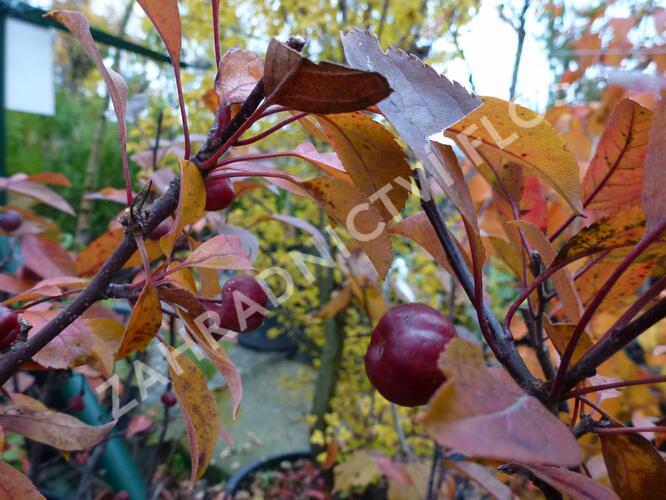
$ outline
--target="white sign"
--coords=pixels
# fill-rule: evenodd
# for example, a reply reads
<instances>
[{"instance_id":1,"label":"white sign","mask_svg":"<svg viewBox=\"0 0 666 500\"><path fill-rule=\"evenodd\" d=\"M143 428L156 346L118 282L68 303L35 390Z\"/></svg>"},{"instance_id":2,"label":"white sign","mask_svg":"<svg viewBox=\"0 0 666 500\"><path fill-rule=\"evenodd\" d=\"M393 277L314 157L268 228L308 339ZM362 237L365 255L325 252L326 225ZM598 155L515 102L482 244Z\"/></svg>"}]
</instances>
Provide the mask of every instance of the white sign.
<instances>
[{"instance_id":1,"label":"white sign","mask_svg":"<svg viewBox=\"0 0 666 500\"><path fill-rule=\"evenodd\" d=\"M38 26L8 17L6 18L5 73L6 109L46 115L54 115L55 107L53 34L52 29Z\"/></svg>"}]
</instances>

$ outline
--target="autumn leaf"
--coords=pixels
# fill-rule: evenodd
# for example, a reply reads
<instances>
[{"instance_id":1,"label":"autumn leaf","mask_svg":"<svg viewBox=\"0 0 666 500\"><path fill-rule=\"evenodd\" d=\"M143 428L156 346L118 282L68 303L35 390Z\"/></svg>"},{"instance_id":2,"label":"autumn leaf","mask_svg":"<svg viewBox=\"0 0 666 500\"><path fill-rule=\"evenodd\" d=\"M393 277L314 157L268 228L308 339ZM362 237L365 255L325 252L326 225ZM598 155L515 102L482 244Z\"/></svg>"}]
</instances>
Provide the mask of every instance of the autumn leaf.
<instances>
[{"instance_id":1,"label":"autumn leaf","mask_svg":"<svg viewBox=\"0 0 666 500\"><path fill-rule=\"evenodd\" d=\"M177 359L169 361L169 372L175 393L179 401L189 440L192 466L191 479L191 487L204 473L211 459L220 430L220 418L215 399L208 389L205 378L194 362L186 356L181 355Z\"/></svg>"},{"instance_id":2,"label":"autumn leaf","mask_svg":"<svg viewBox=\"0 0 666 500\"><path fill-rule=\"evenodd\" d=\"M112 373L116 353L120 345L125 329L123 324L111 318L90 318L84 320L86 326L92 335L93 343L93 351L108 374Z\"/></svg>"},{"instance_id":3,"label":"autumn leaf","mask_svg":"<svg viewBox=\"0 0 666 500\"><path fill-rule=\"evenodd\" d=\"M548 337L552 342L559 354L563 354L571 338L576 325L568 323L557 323L553 324L545 313L542 317L544 329ZM571 361L572 364L578 361L593 345L593 341L586 332L583 332L576 345Z\"/></svg>"},{"instance_id":4,"label":"autumn leaf","mask_svg":"<svg viewBox=\"0 0 666 500\"><path fill-rule=\"evenodd\" d=\"M643 186L642 199L647 217L647 229L646 234L650 234L666 221L666 196L663 189L663 183L665 171L664 162L666 155L666 92L662 92L652 123L647 154L643 170Z\"/></svg>"},{"instance_id":5,"label":"autumn leaf","mask_svg":"<svg viewBox=\"0 0 666 500\"><path fill-rule=\"evenodd\" d=\"M206 241L191 252L182 264L182 266L190 266L203 268L218 269L251 270L253 266L238 237L229 235L218 235Z\"/></svg>"},{"instance_id":6,"label":"autumn leaf","mask_svg":"<svg viewBox=\"0 0 666 500\"><path fill-rule=\"evenodd\" d=\"M646 438L636 433L601 433L600 436L604 461L613 487L623 500L642 500L648 498L664 498L664 486L666 479L666 464L660 454L650 443Z\"/></svg>"},{"instance_id":7,"label":"autumn leaf","mask_svg":"<svg viewBox=\"0 0 666 500\"><path fill-rule=\"evenodd\" d=\"M35 180L35 176L28 176L22 173L18 173L8 178L0 178L0 189L9 191L30 197L71 215L75 215L75 212L69 203L57 193L45 186L39 183L39 180ZM46 171L41 174L51 174Z\"/></svg>"},{"instance_id":8,"label":"autumn leaf","mask_svg":"<svg viewBox=\"0 0 666 500\"><path fill-rule=\"evenodd\" d=\"M58 278L64 276L72 276L76 275L75 262L72 256L66 251L62 247L58 242L34 235L25 235L21 240L22 245L21 252L25 265L32 269L38 270L40 276L47 278Z\"/></svg>"},{"instance_id":9,"label":"autumn leaf","mask_svg":"<svg viewBox=\"0 0 666 500\"><path fill-rule=\"evenodd\" d=\"M6 462L0 461L0 477L2 477L2 481L0 481L0 498L3 500L44 500L45 498L30 480L30 479Z\"/></svg>"},{"instance_id":10,"label":"autumn leaf","mask_svg":"<svg viewBox=\"0 0 666 500\"><path fill-rule=\"evenodd\" d=\"M578 443L568 428L536 399L524 392L503 368L487 368L480 347L455 337L448 345L440 361L447 380L433 396L426 411L418 417L426 432L442 445L467 456L503 460L516 460L568 467L577 466L582 458Z\"/></svg>"},{"instance_id":11,"label":"autumn leaf","mask_svg":"<svg viewBox=\"0 0 666 500\"><path fill-rule=\"evenodd\" d=\"M143 350L158 333L162 322L162 314L158 292L152 284L146 283L141 292L134 307L117 353L117 359L123 359L129 354L133 352Z\"/></svg>"},{"instance_id":12,"label":"autumn leaf","mask_svg":"<svg viewBox=\"0 0 666 500\"><path fill-rule=\"evenodd\" d=\"M573 261L584 256L592 255L604 250L635 246L640 240L645 232L646 220L644 210L639 206L635 206L617 212L612 215L602 217L579 231L567 241L559 251L553 262L557 265Z\"/></svg>"},{"instance_id":13,"label":"autumn leaf","mask_svg":"<svg viewBox=\"0 0 666 500\"><path fill-rule=\"evenodd\" d=\"M181 26L177 0L137 0L159 33L164 43L173 65L177 72L179 73L181 45Z\"/></svg>"},{"instance_id":14,"label":"autumn leaf","mask_svg":"<svg viewBox=\"0 0 666 500\"><path fill-rule=\"evenodd\" d=\"M392 262L392 249L386 226L380 213L371 205L367 202L367 198L356 188L348 183L332 177L319 177L301 184L318 202L327 214L339 224L343 225L362 248L369 257L380 276L385 276Z\"/></svg>"},{"instance_id":15,"label":"autumn leaf","mask_svg":"<svg viewBox=\"0 0 666 500\"><path fill-rule=\"evenodd\" d=\"M381 125L362 113L348 113L318 118L320 125L354 183L370 200L378 210L387 220L393 218L404 206L411 188L411 169L402 150L391 133ZM382 197L387 197L388 202L383 202ZM402 180L402 184L397 181Z\"/></svg>"},{"instance_id":16,"label":"autumn leaf","mask_svg":"<svg viewBox=\"0 0 666 500\"><path fill-rule=\"evenodd\" d=\"M177 309L179 316L183 321L187 329L206 353L209 358L224 377L228 385L232 401L232 414L234 419L237 418L238 413L243 394L242 380L239 372L235 365L227 353L209 333L203 329L195 319L199 315L192 311L187 312Z\"/></svg>"},{"instance_id":17,"label":"autumn leaf","mask_svg":"<svg viewBox=\"0 0 666 500\"><path fill-rule=\"evenodd\" d=\"M334 292L330 300L314 313L314 317L321 320L327 320L332 318L341 311L347 307L351 299L352 291L350 287L346 287Z\"/></svg>"},{"instance_id":18,"label":"autumn leaf","mask_svg":"<svg viewBox=\"0 0 666 500\"><path fill-rule=\"evenodd\" d=\"M525 167L540 178L561 195L575 213L582 213L580 194L579 168L575 158L554 128L533 111L513 103L492 97L483 97L483 105L447 130L446 135L454 139L469 158L476 164L488 163L496 169L498 157Z\"/></svg>"},{"instance_id":19,"label":"autumn leaf","mask_svg":"<svg viewBox=\"0 0 666 500\"><path fill-rule=\"evenodd\" d=\"M115 421L97 426L90 426L69 415L45 409L26 407L12 406L0 411L0 424L6 431L19 433L31 440L46 444L60 450L67 451L83 450L91 447L103 440L115 425Z\"/></svg>"},{"instance_id":20,"label":"autumn leaf","mask_svg":"<svg viewBox=\"0 0 666 500\"><path fill-rule=\"evenodd\" d=\"M266 94L273 103L282 105L295 110L321 114L340 113L362 110L382 100L390 94L391 89L383 76L375 72L363 71L328 62L313 63L298 52L273 38L270 43L265 56L264 79L264 86Z\"/></svg>"},{"instance_id":21,"label":"autumn leaf","mask_svg":"<svg viewBox=\"0 0 666 500\"><path fill-rule=\"evenodd\" d=\"M202 176L195 164L186 160L180 160L180 185L178 205L176 212L176 217L169 232L160 239L160 245L166 257L170 257L176 240L185 226L194 222L203 216L205 204L205 188Z\"/></svg>"},{"instance_id":22,"label":"autumn leaf","mask_svg":"<svg viewBox=\"0 0 666 500\"><path fill-rule=\"evenodd\" d=\"M104 80L117 118L120 135L121 154L124 170L128 175L129 171L126 148L127 133L125 121L125 117L128 94L128 87L123 77L112 69L106 68L92 37L88 21L81 13L68 10L55 10L44 15L64 25L77 39L88 56L94 63Z\"/></svg>"},{"instance_id":23,"label":"autumn leaf","mask_svg":"<svg viewBox=\"0 0 666 500\"><path fill-rule=\"evenodd\" d=\"M610 117L605 130L599 141L594 157L583 178L582 189L584 204L587 210L596 216L611 215L627 207L639 204L643 182L642 175L643 165L646 155L652 115L651 111L631 100L625 98L617 104Z\"/></svg>"},{"instance_id":24,"label":"autumn leaf","mask_svg":"<svg viewBox=\"0 0 666 500\"><path fill-rule=\"evenodd\" d=\"M394 92L378 104L380 110L420 159L428 138L441 132L455 123L480 105L479 99L465 90L462 86L437 73L432 67L425 64L417 58L391 46L387 52L383 52L376 37L363 30L357 29L342 36L342 41L346 58L351 67L378 72L386 78Z\"/></svg>"},{"instance_id":25,"label":"autumn leaf","mask_svg":"<svg viewBox=\"0 0 666 500\"><path fill-rule=\"evenodd\" d=\"M222 56L218 70L218 79L215 84L215 91L220 102L229 105L244 102L256 84L263 77L264 62L254 51L231 48Z\"/></svg>"},{"instance_id":26,"label":"autumn leaf","mask_svg":"<svg viewBox=\"0 0 666 500\"><path fill-rule=\"evenodd\" d=\"M361 449L355 451L348 456L345 461L335 466L334 471L334 476L335 480L333 492L348 491L353 487L364 488L377 481L382 475L381 471L374 459L372 452L366 449Z\"/></svg>"},{"instance_id":27,"label":"autumn leaf","mask_svg":"<svg viewBox=\"0 0 666 500\"><path fill-rule=\"evenodd\" d=\"M448 261L441 244L432 225L424 212L418 212L398 222L389 226L389 233L403 236L414 241L426 250L449 274L455 275ZM469 267L471 268L471 263L467 254L460 243L456 240L457 245L466 259Z\"/></svg>"},{"instance_id":28,"label":"autumn leaf","mask_svg":"<svg viewBox=\"0 0 666 500\"><path fill-rule=\"evenodd\" d=\"M52 278L40 281L34 286L10 298L3 302L5 304L10 304L34 299L41 296L56 297L62 294L65 290L81 288L87 284L87 280L79 278L67 276L63 276L58 278Z\"/></svg>"},{"instance_id":29,"label":"autumn leaf","mask_svg":"<svg viewBox=\"0 0 666 500\"><path fill-rule=\"evenodd\" d=\"M605 486L595 481L586 475L574 472L567 469L534 464L511 463L500 467L503 472L512 473L518 472L529 477L535 477L549 485L570 499L575 500L621 500L616 494Z\"/></svg>"},{"instance_id":30,"label":"autumn leaf","mask_svg":"<svg viewBox=\"0 0 666 500\"><path fill-rule=\"evenodd\" d=\"M33 357L34 361L47 368L62 369L72 368L86 363L93 349L93 339L83 319L78 317ZM29 339L36 334L59 314L62 310L27 310L22 314L22 318L29 322L33 327L28 334Z\"/></svg>"}]
</instances>

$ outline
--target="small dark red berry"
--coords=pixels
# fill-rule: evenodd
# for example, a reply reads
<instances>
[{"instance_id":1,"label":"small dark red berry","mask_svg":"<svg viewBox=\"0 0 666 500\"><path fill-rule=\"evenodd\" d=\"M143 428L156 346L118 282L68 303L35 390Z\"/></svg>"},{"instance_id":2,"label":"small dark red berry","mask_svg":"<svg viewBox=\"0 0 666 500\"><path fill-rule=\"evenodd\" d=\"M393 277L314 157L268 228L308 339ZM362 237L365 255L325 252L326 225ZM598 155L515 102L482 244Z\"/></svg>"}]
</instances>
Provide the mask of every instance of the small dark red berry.
<instances>
[{"instance_id":1,"label":"small dark red berry","mask_svg":"<svg viewBox=\"0 0 666 500\"><path fill-rule=\"evenodd\" d=\"M37 282L42 280L41 276L31 269L25 266L21 266L17 271L17 276L21 279L32 282Z\"/></svg>"},{"instance_id":2,"label":"small dark red berry","mask_svg":"<svg viewBox=\"0 0 666 500\"><path fill-rule=\"evenodd\" d=\"M19 319L16 313L4 305L0 305L0 349L4 349L12 345L19 335L21 329Z\"/></svg>"},{"instance_id":3,"label":"small dark red berry","mask_svg":"<svg viewBox=\"0 0 666 500\"><path fill-rule=\"evenodd\" d=\"M172 222L168 219L163 221L157 226L153 230L149 235L149 239L154 240L158 240L168 233L171 228Z\"/></svg>"},{"instance_id":4,"label":"small dark red berry","mask_svg":"<svg viewBox=\"0 0 666 500\"><path fill-rule=\"evenodd\" d=\"M8 232L14 231L20 227L23 221L22 215L18 212L14 210L8 210L3 213L0 219L0 228Z\"/></svg>"},{"instance_id":5,"label":"small dark red berry","mask_svg":"<svg viewBox=\"0 0 666 500\"><path fill-rule=\"evenodd\" d=\"M82 395L77 395L69 398L68 400L67 411L75 413L82 412L85 408L85 404Z\"/></svg>"},{"instance_id":6,"label":"small dark red berry","mask_svg":"<svg viewBox=\"0 0 666 500\"><path fill-rule=\"evenodd\" d=\"M266 307L268 303L268 297L264 289L254 277L247 275L242 275L229 279L222 288L220 304L214 303L209 309L219 314L221 327L238 332L244 333L256 330L264 321Z\"/></svg>"},{"instance_id":7,"label":"small dark red berry","mask_svg":"<svg viewBox=\"0 0 666 500\"><path fill-rule=\"evenodd\" d=\"M212 177L205 183L206 195L205 211L219 211L231 205L235 198L235 193L231 182L226 178L219 178Z\"/></svg>"},{"instance_id":8,"label":"small dark red berry","mask_svg":"<svg viewBox=\"0 0 666 500\"><path fill-rule=\"evenodd\" d=\"M161 402L167 407L172 407L177 404L177 399L174 393L172 392L164 392L161 397Z\"/></svg>"},{"instance_id":9,"label":"small dark red berry","mask_svg":"<svg viewBox=\"0 0 666 500\"><path fill-rule=\"evenodd\" d=\"M381 319L373 331L365 358L366 373L371 383L383 397L390 401L403 406L416 406L426 404L440 385L446 380L438 365L438 359L448 343L457 334L451 321L434 309L422 303L411 303L396 306L389 310Z\"/></svg>"},{"instance_id":10,"label":"small dark red berry","mask_svg":"<svg viewBox=\"0 0 666 500\"><path fill-rule=\"evenodd\" d=\"M130 496L125 490L119 492L114 495L113 500L130 500Z\"/></svg>"}]
</instances>

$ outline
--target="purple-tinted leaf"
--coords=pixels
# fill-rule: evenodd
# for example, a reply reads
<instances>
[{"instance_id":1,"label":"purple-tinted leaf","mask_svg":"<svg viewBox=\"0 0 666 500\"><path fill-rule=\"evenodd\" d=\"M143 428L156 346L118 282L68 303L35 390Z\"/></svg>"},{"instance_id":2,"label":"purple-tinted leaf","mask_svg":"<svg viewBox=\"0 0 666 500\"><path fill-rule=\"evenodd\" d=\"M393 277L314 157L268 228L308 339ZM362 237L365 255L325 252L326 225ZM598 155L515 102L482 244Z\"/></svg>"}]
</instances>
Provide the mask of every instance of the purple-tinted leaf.
<instances>
[{"instance_id":1,"label":"purple-tinted leaf","mask_svg":"<svg viewBox=\"0 0 666 500\"><path fill-rule=\"evenodd\" d=\"M219 67L218 78L215 84L215 90L218 96L220 103L224 103L228 105L236 103L244 102L258 81L263 76L264 62L255 52L249 50L229 49L222 57Z\"/></svg>"},{"instance_id":2,"label":"purple-tinted leaf","mask_svg":"<svg viewBox=\"0 0 666 500\"><path fill-rule=\"evenodd\" d=\"M75 215L73 208L61 196L39 182L33 180L34 175L30 177L23 173L19 173L7 178L0 178L0 189L9 191L30 197L60 210L71 215Z\"/></svg>"},{"instance_id":3,"label":"purple-tinted leaf","mask_svg":"<svg viewBox=\"0 0 666 500\"><path fill-rule=\"evenodd\" d=\"M104 79L117 117L120 134L122 160L128 192L128 203L131 195L131 181L129 177L129 170L126 147L126 140L127 136L125 118L128 94L128 87L123 77L113 70L106 68L92 38L88 21L81 13L67 10L55 10L45 15L64 25L78 40L86 53L94 63Z\"/></svg>"}]
</instances>

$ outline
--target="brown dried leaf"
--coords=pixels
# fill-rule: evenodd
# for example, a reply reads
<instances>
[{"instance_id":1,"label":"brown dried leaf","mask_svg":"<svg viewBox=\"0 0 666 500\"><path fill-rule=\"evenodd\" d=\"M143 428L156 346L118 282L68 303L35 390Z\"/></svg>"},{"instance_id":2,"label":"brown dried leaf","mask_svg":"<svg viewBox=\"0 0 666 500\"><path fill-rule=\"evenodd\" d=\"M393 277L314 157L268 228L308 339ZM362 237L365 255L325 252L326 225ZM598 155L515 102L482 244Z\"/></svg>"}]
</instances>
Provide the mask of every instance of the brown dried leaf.
<instances>
[{"instance_id":1,"label":"brown dried leaf","mask_svg":"<svg viewBox=\"0 0 666 500\"><path fill-rule=\"evenodd\" d=\"M388 96L391 90L385 78L378 73L354 69L328 62L313 63L299 53L274 38L270 43L266 54L264 72L264 85L266 93L273 103L283 105L296 110L320 114L341 113L362 110L380 101Z\"/></svg>"}]
</instances>

